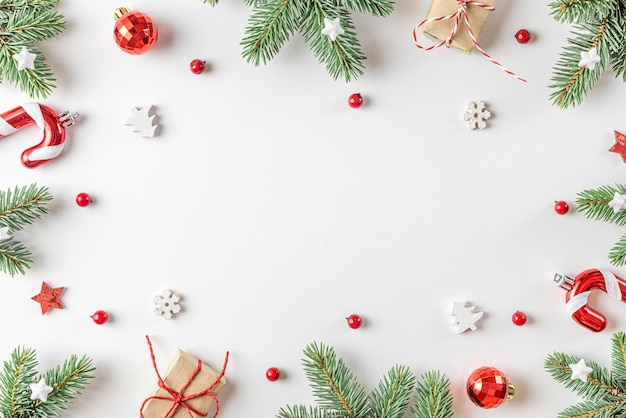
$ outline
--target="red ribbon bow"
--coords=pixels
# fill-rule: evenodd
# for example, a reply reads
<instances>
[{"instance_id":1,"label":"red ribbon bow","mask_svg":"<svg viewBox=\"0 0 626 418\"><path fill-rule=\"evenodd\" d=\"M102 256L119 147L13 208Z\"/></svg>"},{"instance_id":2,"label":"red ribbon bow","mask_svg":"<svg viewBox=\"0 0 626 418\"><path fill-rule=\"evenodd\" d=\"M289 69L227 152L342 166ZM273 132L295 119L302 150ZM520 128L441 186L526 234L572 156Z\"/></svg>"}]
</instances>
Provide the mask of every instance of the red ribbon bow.
<instances>
[{"instance_id":1,"label":"red ribbon bow","mask_svg":"<svg viewBox=\"0 0 626 418\"><path fill-rule=\"evenodd\" d=\"M520 77L513 72L509 70L497 61L488 55L480 46L472 30L467 11L467 6L476 6L491 11L495 10L495 7L473 0L456 0L458 7L457 11L452 14L428 18L420 22L413 30L413 37L415 45L419 48L427 51L444 46L449 47L452 40L457 32L461 18L465 22L467 29L473 44L480 52L487 59L506 73L521 81L526 82L526 80ZM417 30L427 23L440 21L454 19L454 25L449 36L438 44L427 47L422 46L417 40Z\"/></svg>"},{"instance_id":2,"label":"red ribbon bow","mask_svg":"<svg viewBox=\"0 0 626 418\"><path fill-rule=\"evenodd\" d=\"M172 418L181 406L186 410L190 418L193 418L193 414L204 417L208 416L208 413L202 413L186 404L186 401L202 396L209 396L215 401L216 407L213 418L217 417L219 410L219 402L216 395L210 392L224 376L230 352L226 352L225 359L221 372L211 385L206 389L199 392L182 396L195 377L200 371L203 363L199 359L196 368L187 381L178 392L168 387L163 380L157 368L156 362L151 341L147 335L146 338L150 351L152 363L158 379L158 386L167 392L170 396L151 396L145 399L140 408L140 417L144 418L143 409L146 403L152 399L163 400L172 402L172 405L163 418Z\"/></svg>"}]
</instances>

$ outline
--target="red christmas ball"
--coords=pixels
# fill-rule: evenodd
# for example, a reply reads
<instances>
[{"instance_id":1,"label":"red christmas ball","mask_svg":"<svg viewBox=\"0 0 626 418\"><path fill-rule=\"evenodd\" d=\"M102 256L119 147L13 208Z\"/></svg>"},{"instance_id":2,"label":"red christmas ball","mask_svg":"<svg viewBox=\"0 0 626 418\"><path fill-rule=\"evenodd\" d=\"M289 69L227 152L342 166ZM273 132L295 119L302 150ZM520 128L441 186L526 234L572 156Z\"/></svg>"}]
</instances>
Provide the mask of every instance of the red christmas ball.
<instances>
[{"instance_id":1,"label":"red christmas ball","mask_svg":"<svg viewBox=\"0 0 626 418\"><path fill-rule=\"evenodd\" d=\"M346 318L347 320L348 326L353 329L356 329L362 326L362 319L359 315L355 314L353 314Z\"/></svg>"},{"instance_id":2,"label":"red christmas ball","mask_svg":"<svg viewBox=\"0 0 626 418\"><path fill-rule=\"evenodd\" d=\"M115 41L123 51L133 55L143 54L153 47L158 38L158 32L155 24L150 17L143 13L137 12L131 12L125 8L118 8L114 14L116 21L113 32Z\"/></svg>"},{"instance_id":3,"label":"red christmas ball","mask_svg":"<svg viewBox=\"0 0 626 418\"><path fill-rule=\"evenodd\" d=\"M525 44L529 42L531 38L531 35L529 31L525 29L520 29L520 30L516 32L515 37L518 43L523 44Z\"/></svg>"},{"instance_id":4,"label":"red christmas ball","mask_svg":"<svg viewBox=\"0 0 626 418\"><path fill-rule=\"evenodd\" d=\"M106 311L101 310L97 310L91 317L94 323L95 323L100 325L105 323L109 320L109 316Z\"/></svg>"},{"instance_id":5,"label":"red christmas ball","mask_svg":"<svg viewBox=\"0 0 626 418\"><path fill-rule=\"evenodd\" d=\"M190 69L192 73L196 74L200 74L204 71L205 67L205 62L198 59L195 59L190 62Z\"/></svg>"},{"instance_id":6,"label":"red christmas ball","mask_svg":"<svg viewBox=\"0 0 626 418\"><path fill-rule=\"evenodd\" d=\"M512 321L515 325L520 326L524 325L527 321L527 317L526 316L523 312L517 311L513 313L512 317Z\"/></svg>"},{"instance_id":7,"label":"red christmas ball","mask_svg":"<svg viewBox=\"0 0 626 418\"><path fill-rule=\"evenodd\" d=\"M274 367L269 367L266 372L266 376L267 380L272 381L272 382L278 380L280 376L280 372L278 368Z\"/></svg>"},{"instance_id":8,"label":"red christmas ball","mask_svg":"<svg viewBox=\"0 0 626 418\"><path fill-rule=\"evenodd\" d=\"M91 204L92 200L89 194L82 192L76 196L76 204L81 207L85 207Z\"/></svg>"},{"instance_id":9,"label":"red christmas ball","mask_svg":"<svg viewBox=\"0 0 626 418\"><path fill-rule=\"evenodd\" d=\"M494 408L500 405L507 399L512 399L515 393L515 389L513 385L509 384L508 380L502 372L494 367L482 367L473 371L467 379L466 387L467 393L471 401L476 405L483 408Z\"/></svg>"},{"instance_id":10,"label":"red christmas ball","mask_svg":"<svg viewBox=\"0 0 626 418\"><path fill-rule=\"evenodd\" d=\"M569 208L568 204L564 201L556 201L554 207L555 212L560 215L566 214L568 212Z\"/></svg>"},{"instance_id":11,"label":"red christmas ball","mask_svg":"<svg viewBox=\"0 0 626 418\"><path fill-rule=\"evenodd\" d=\"M349 96L348 102L349 106L353 108L357 108L361 107L363 103L363 99L360 93L354 93Z\"/></svg>"}]
</instances>

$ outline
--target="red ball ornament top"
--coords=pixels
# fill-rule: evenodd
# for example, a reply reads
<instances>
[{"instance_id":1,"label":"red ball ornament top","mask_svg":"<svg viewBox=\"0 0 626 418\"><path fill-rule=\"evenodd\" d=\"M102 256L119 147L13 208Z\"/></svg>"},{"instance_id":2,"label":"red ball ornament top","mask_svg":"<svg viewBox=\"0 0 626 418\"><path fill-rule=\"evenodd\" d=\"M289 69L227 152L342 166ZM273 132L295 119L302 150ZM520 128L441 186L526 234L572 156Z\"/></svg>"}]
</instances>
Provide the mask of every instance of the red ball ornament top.
<instances>
[{"instance_id":1,"label":"red ball ornament top","mask_svg":"<svg viewBox=\"0 0 626 418\"><path fill-rule=\"evenodd\" d=\"M476 405L483 408L494 408L500 405L507 399L512 399L515 393L515 389L513 385L509 384L508 380L501 371L493 367L482 367L473 371L467 379L466 387L467 393L471 401Z\"/></svg>"},{"instance_id":2,"label":"red ball ornament top","mask_svg":"<svg viewBox=\"0 0 626 418\"><path fill-rule=\"evenodd\" d=\"M150 17L143 13L137 12L131 12L127 9L122 7L116 10L114 14L116 21L114 28L114 39L123 51L133 55L143 54L153 47L158 38L158 32L155 24Z\"/></svg>"}]
</instances>

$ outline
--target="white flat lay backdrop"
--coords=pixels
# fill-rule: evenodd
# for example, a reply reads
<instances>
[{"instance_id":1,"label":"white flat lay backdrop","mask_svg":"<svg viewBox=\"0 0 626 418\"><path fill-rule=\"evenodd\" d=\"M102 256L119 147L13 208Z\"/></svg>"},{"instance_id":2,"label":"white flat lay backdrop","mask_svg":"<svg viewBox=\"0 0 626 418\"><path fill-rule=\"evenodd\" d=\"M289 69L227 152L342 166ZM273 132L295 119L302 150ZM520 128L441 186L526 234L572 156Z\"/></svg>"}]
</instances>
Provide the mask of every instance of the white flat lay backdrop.
<instances>
[{"instance_id":1,"label":"white flat lay backdrop","mask_svg":"<svg viewBox=\"0 0 626 418\"><path fill-rule=\"evenodd\" d=\"M301 367L302 349L313 340L332 345L370 391L393 364L406 364L418 375L432 368L446 373L452 381L457 418L551 416L579 400L542 370L545 357L556 349L610 366L610 334L626 327L626 306L600 293L591 302L609 317L608 330L596 335L573 323L564 310L564 292L551 283L555 271L574 275L590 267L610 268L606 255L623 231L615 226L585 219L574 211L560 217L551 209L555 200L574 202L577 191L623 181L626 167L617 154L606 152L613 143L613 129L626 130L623 112L626 89L609 71L581 107L560 111L548 102L551 69L571 27L552 21L546 1L499 1L480 42L493 57L529 80L526 85L505 75L476 52L471 57L453 50L420 51L412 44L411 30L426 14L430 1L400 0L390 18L353 15L367 59L365 76L349 84L331 79L297 34L268 65L257 68L241 59L239 46L250 10L240 1L225 1L214 9L198 0L133 2L62 0L60 7L69 27L62 35L41 45L58 79L58 87L44 103L59 111L79 111L80 122L68 132L68 147L56 161L31 171L18 162L21 151L40 139L35 128L1 140L0 186L4 189L33 182L48 186L54 198L48 215L18 235L33 253L34 264L25 277L3 277L1 359L19 344L37 349L42 372L74 353L93 357L97 377L64 417L133 417L156 384L144 336L151 335L160 369L164 370L179 347L219 369L225 350L231 350L227 387L220 396L222 418L273 417L283 404L315 404ZM113 12L119 5L151 15L161 32L156 46L143 56L130 56L119 51L112 38ZM495 411L473 407L463 392L468 373L483 364L498 367L516 384L518 396ZM452 300L466 299L486 313L476 332L454 335L447 313ZM123 124L133 106L155 105L163 128L156 139L141 138ZM170 322L153 315L152 297L168 287L182 295L183 312ZM493 114L485 131L470 131L462 121L462 113L469 100L485 100ZM44 282L66 288L62 300L66 308L42 315L32 298ZM31 100L7 83L0 86L0 103L5 111ZM106 309L114 319L103 327L93 324L88 316L97 309ZM187 69L193 58L206 59L211 69L198 77ZM349 330L343 318L352 313L363 315L365 327ZM76 207L73 197L84 190L96 200L89 208ZM356 110L348 107L347 98L353 92L362 92L367 104ZM530 317L525 327L514 327L509 317L518 308ZM532 31L533 42L520 46L513 37L520 27ZM272 384L263 375L270 366L280 367L284 378Z\"/></svg>"}]
</instances>

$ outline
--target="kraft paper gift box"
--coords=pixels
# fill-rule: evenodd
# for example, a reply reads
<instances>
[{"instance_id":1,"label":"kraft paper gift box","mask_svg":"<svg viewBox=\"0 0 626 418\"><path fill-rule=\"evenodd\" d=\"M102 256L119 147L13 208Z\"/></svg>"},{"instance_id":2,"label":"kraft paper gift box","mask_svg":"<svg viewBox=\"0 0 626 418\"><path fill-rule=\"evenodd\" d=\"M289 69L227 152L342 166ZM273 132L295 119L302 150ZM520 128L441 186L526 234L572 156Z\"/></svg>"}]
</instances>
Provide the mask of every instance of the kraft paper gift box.
<instances>
[{"instance_id":1,"label":"kraft paper gift box","mask_svg":"<svg viewBox=\"0 0 626 418\"><path fill-rule=\"evenodd\" d=\"M179 349L176 354L165 373L163 380L166 386L172 390L178 392L189 380L198 366L198 360L192 356ZM202 362L201 369L191 381L188 386L183 392L183 396L194 394L206 390L215 382L220 374ZM144 418L164 418L173 405L173 401L152 398L146 401L142 410ZM210 396L204 395L185 401L188 406L200 412L206 414L214 401ZM215 385L210 392L216 395L219 394L226 384L226 380L223 376ZM171 417L174 418L189 418L189 414L186 409L181 406L177 410ZM172 396L164 389L160 387L152 393L151 397L163 397L168 398ZM194 418L200 416L191 412Z\"/></svg>"},{"instance_id":2,"label":"kraft paper gift box","mask_svg":"<svg viewBox=\"0 0 626 418\"><path fill-rule=\"evenodd\" d=\"M424 34L428 37L434 40L442 41L448 38L453 30L454 22L454 18L429 22L424 24L422 28ZM469 21L476 40L478 41L487 21L491 11L479 6L473 5L471 3L466 6ZM463 52L470 54L475 47L470 35L465 21L461 16L455 36L451 40L451 46ZM432 0L426 19L453 14L458 10L458 5L456 0ZM481 0L481 3L490 6L495 6L495 0Z\"/></svg>"}]
</instances>

